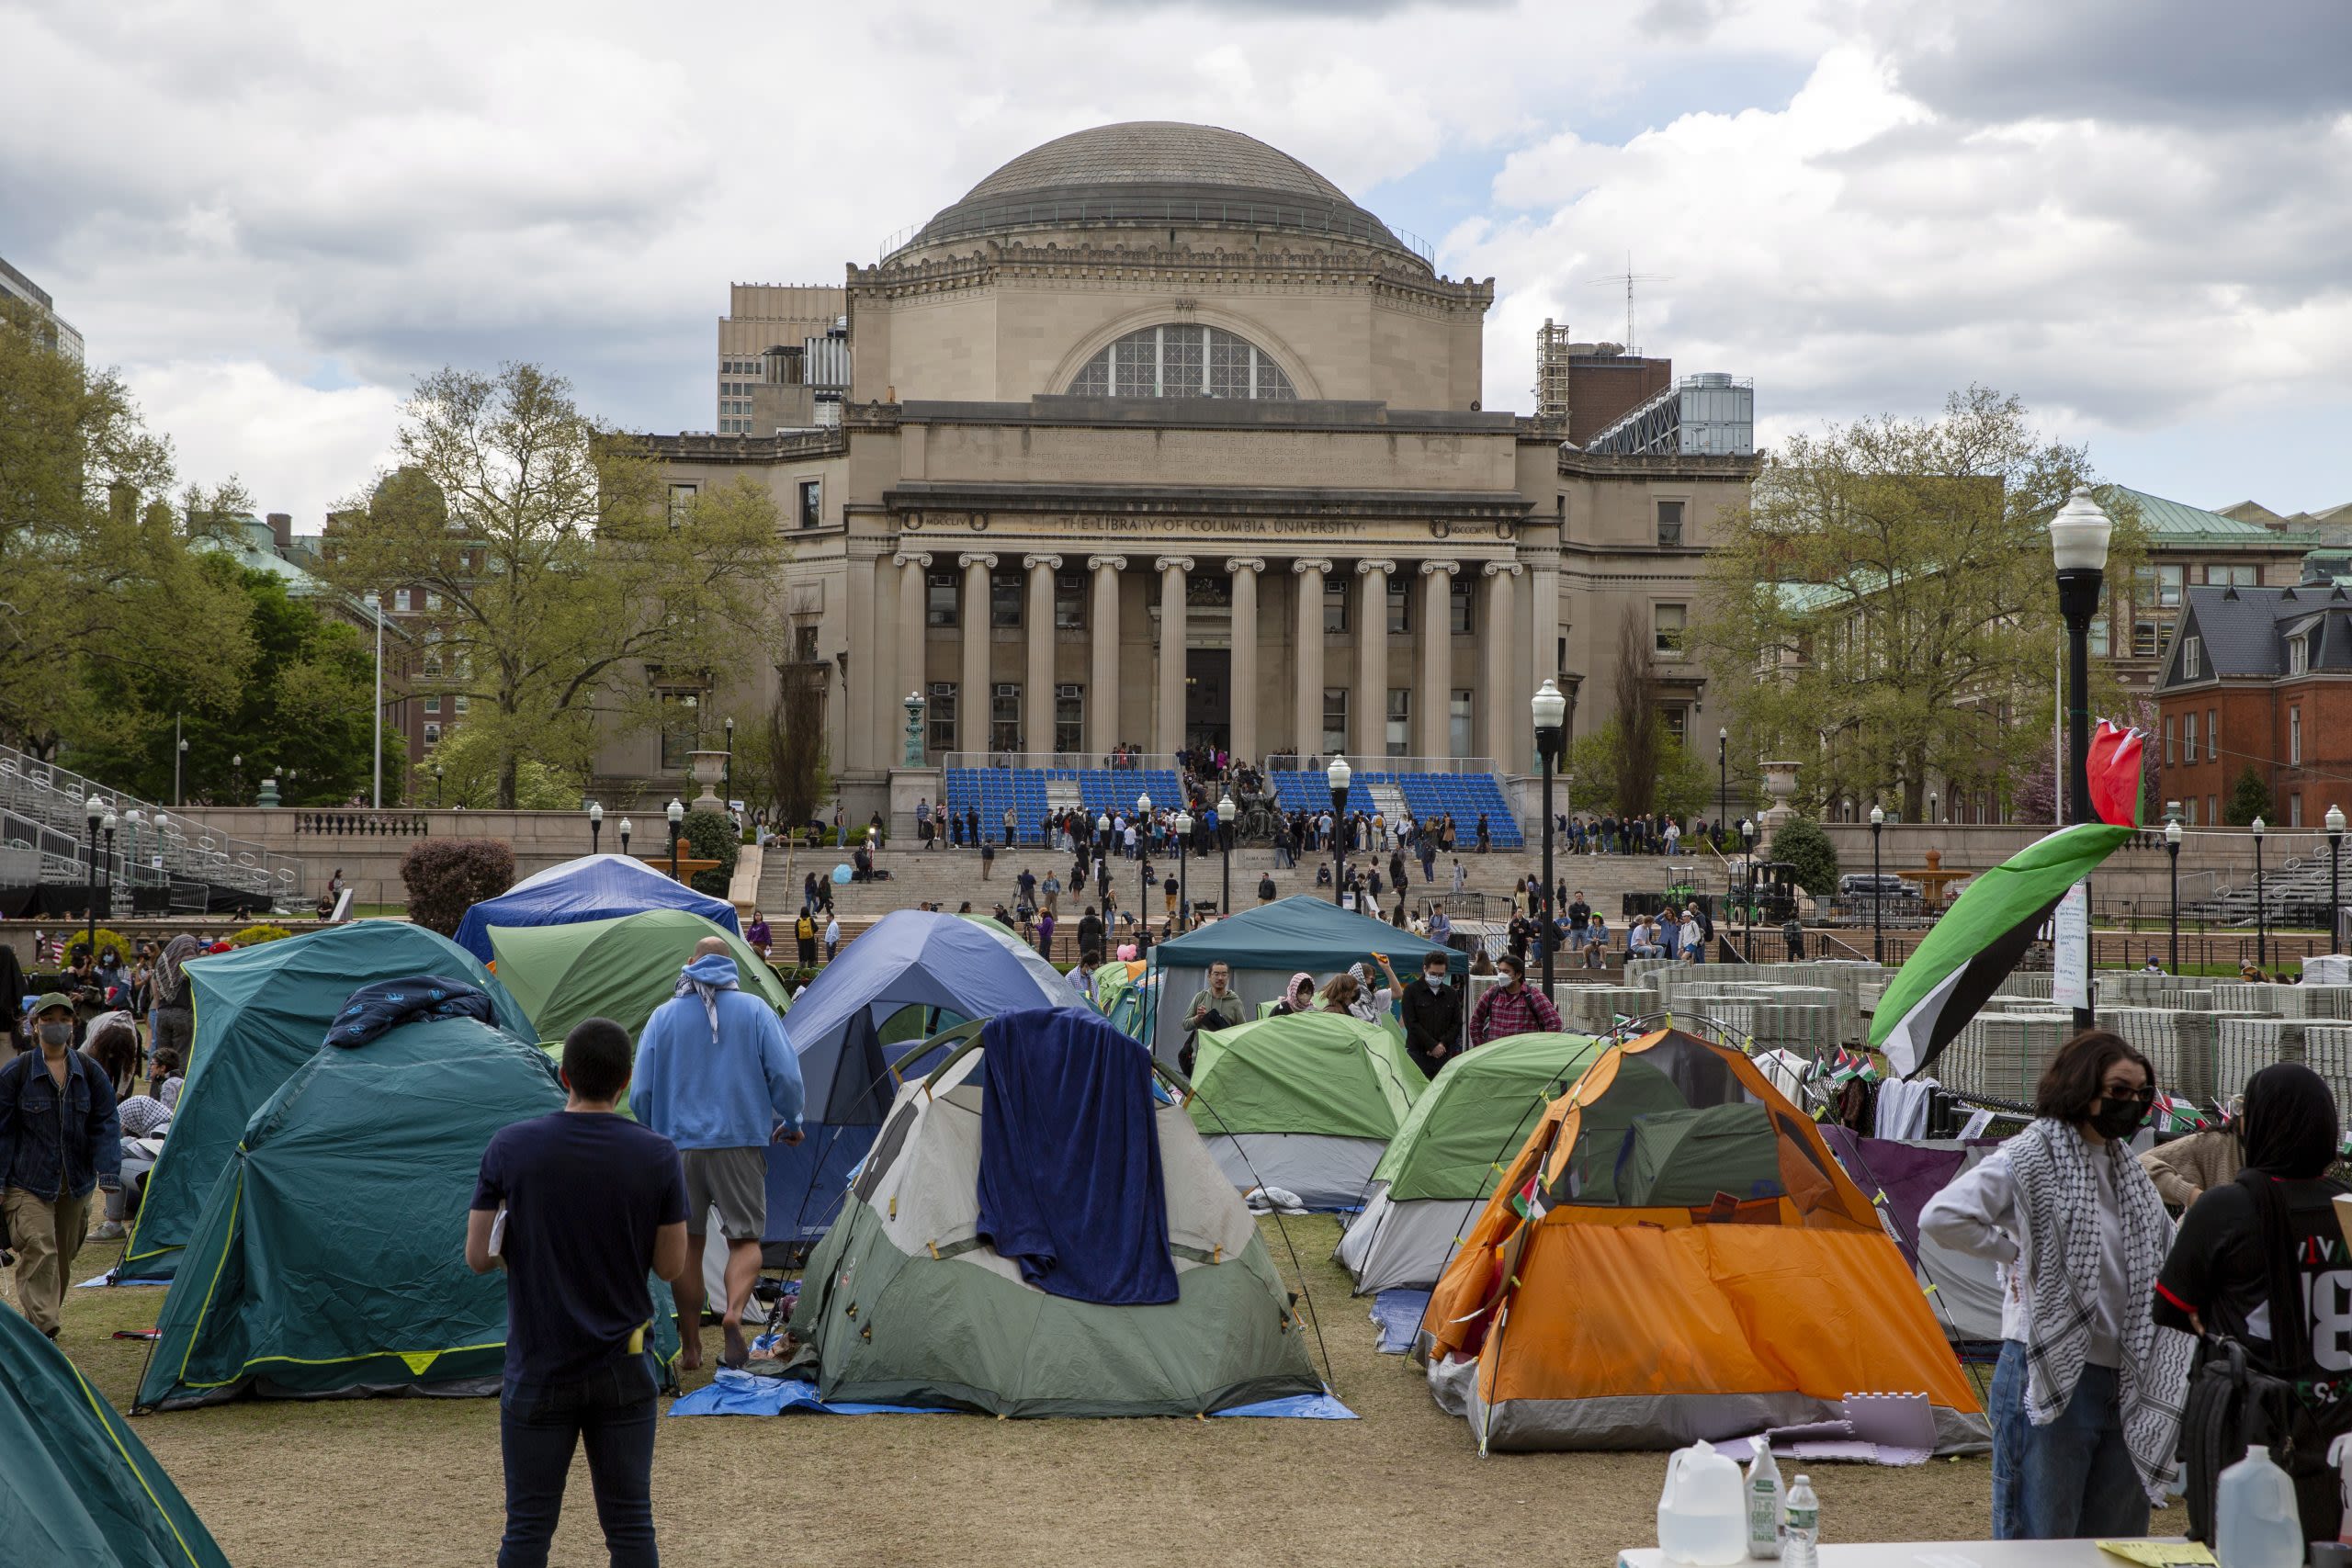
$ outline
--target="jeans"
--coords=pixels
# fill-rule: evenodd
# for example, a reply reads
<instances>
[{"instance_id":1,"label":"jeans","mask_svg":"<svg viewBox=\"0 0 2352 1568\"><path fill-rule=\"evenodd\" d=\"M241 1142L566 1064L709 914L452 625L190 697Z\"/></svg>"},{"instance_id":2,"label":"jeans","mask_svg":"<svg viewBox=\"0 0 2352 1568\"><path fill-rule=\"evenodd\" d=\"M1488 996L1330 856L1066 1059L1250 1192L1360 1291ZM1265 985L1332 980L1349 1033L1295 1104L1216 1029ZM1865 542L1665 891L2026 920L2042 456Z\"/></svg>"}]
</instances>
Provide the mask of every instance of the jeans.
<instances>
[{"instance_id":1,"label":"jeans","mask_svg":"<svg viewBox=\"0 0 2352 1568\"><path fill-rule=\"evenodd\" d=\"M655 1379L650 1357L639 1354L584 1378L551 1383L509 1381L501 1395L501 1434L506 1488L507 1525L497 1559L498 1568L545 1568L561 1506L566 1479L576 1443L584 1442L594 1499L612 1568L657 1568L658 1560L650 1499L650 1474L657 1417Z\"/></svg>"},{"instance_id":2,"label":"jeans","mask_svg":"<svg viewBox=\"0 0 2352 1568\"><path fill-rule=\"evenodd\" d=\"M1996 1540L2115 1539L2145 1535L2151 1507L2125 1444L2120 1420L2119 1375L2114 1369L2086 1365L2066 1409L2048 1426L2032 1426L2026 1410L2027 1353L2024 1344L2007 1340L2001 1348L1988 1402L1994 1438L1993 1531Z\"/></svg>"}]
</instances>

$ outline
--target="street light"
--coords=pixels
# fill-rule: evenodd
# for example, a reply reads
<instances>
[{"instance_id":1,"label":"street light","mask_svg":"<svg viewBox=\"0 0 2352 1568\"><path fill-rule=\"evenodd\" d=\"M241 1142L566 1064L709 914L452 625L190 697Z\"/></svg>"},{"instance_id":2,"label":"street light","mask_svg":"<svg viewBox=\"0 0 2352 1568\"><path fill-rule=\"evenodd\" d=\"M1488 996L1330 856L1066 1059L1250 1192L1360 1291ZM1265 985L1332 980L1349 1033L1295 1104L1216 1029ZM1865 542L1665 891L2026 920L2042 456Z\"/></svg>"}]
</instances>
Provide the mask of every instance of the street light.
<instances>
[{"instance_id":1,"label":"street light","mask_svg":"<svg viewBox=\"0 0 2352 1568\"><path fill-rule=\"evenodd\" d=\"M668 824L669 839L670 871L673 880L678 880L678 849L684 809L681 802L674 796L665 808L664 813Z\"/></svg>"},{"instance_id":2,"label":"street light","mask_svg":"<svg viewBox=\"0 0 2352 1568\"><path fill-rule=\"evenodd\" d=\"M184 777L184 765L189 744L180 734L181 716L175 715L175 773L174 790L175 809L185 807Z\"/></svg>"},{"instance_id":3,"label":"street light","mask_svg":"<svg viewBox=\"0 0 2352 1568\"><path fill-rule=\"evenodd\" d=\"M432 768L435 784L435 808L440 808L443 804L443 782L444 773L443 766L436 761Z\"/></svg>"},{"instance_id":4,"label":"street light","mask_svg":"<svg viewBox=\"0 0 2352 1568\"><path fill-rule=\"evenodd\" d=\"M1106 810L1099 814L1096 825L1098 839L1096 871L1098 892L1098 906L1102 909L1106 931L1106 941L1111 933L1108 922L1108 900L1109 862L1111 855L1113 823Z\"/></svg>"},{"instance_id":5,"label":"street light","mask_svg":"<svg viewBox=\"0 0 2352 1568\"><path fill-rule=\"evenodd\" d=\"M105 899L109 919L112 916L112 885L113 879L112 862L114 848L114 839L119 820L117 816L110 808L102 819L101 825L105 839L104 864L106 869L105 883Z\"/></svg>"},{"instance_id":6,"label":"street light","mask_svg":"<svg viewBox=\"0 0 2352 1568\"><path fill-rule=\"evenodd\" d=\"M2249 825L2255 846L2257 941L2256 967L2267 971L2267 929L2264 891L2264 867L2263 853L2266 822L2257 815Z\"/></svg>"},{"instance_id":7,"label":"street light","mask_svg":"<svg viewBox=\"0 0 2352 1568\"><path fill-rule=\"evenodd\" d=\"M2164 836L2169 862L2169 956L2171 972L2177 978L2179 974L2178 929L2178 863L2184 834L2181 821L2176 817L2166 821Z\"/></svg>"},{"instance_id":8,"label":"street light","mask_svg":"<svg viewBox=\"0 0 2352 1568\"><path fill-rule=\"evenodd\" d=\"M731 810L732 798L731 773L734 736L737 722L730 714L724 720L726 760L724 764L723 785L727 799L726 803Z\"/></svg>"},{"instance_id":9,"label":"street light","mask_svg":"<svg viewBox=\"0 0 2352 1568\"><path fill-rule=\"evenodd\" d=\"M1554 858L1552 795L1552 778L1561 745L1566 703L1552 677L1545 678L1531 700L1542 785L1541 803L1543 826L1542 886L1536 901L1541 910L1542 977L1544 994L1548 998L1554 991L1556 924L1553 909Z\"/></svg>"},{"instance_id":10,"label":"street light","mask_svg":"<svg viewBox=\"0 0 2352 1568\"><path fill-rule=\"evenodd\" d=\"M243 805L242 777L242 753L233 753L232 760L232 789L235 804Z\"/></svg>"},{"instance_id":11,"label":"street light","mask_svg":"<svg viewBox=\"0 0 2352 1568\"><path fill-rule=\"evenodd\" d=\"M132 888L133 910L135 916L136 893L139 859L139 830L146 820L141 810L134 807L125 811L123 815L128 835L125 862L125 874Z\"/></svg>"},{"instance_id":12,"label":"street light","mask_svg":"<svg viewBox=\"0 0 2352 1568\"><path fill-rule=\"evenodd\" d=\"M1218 839L1223 865L1222 900L1219 907L1220 918L1230 916L1231 910L1230 853L1235 831L1235 806L1228 790L1222 794L1216 805Z\"/></svg>"},{"instance_id":13,"label":"street light","mask_svg":"<svg viewBox=\"0 0 2352 1568\"><path fill-rule=\"evenodd\" d=\"M618 828L621 849L624 857L629 853L629 845L632 833L632 822L626 817L620 820Z\"/></svg>"},{"instance_id":14,"label":"street light","mask_svg":"<svg viewBox=\"0 0 2352 1568\"><path fill-rule=\"evenodd\" d=\"M371 592L365 596L364 604L373 613L375 624L375 650L372 809L381 810L383 690L383 616L380 595Z\"/></svg>"},{"instance_id":15,"label":"street light","mask_svg":"<svg viewBox=\"0 0 2352 1568\"><path fill-rule=\"evenodd\" d=\"M1331 849L1334 864L1334 903L1343 906L1345 861L1342 849L1346 837L1345 811L1353 773L1343 755L1335 754L1326 772L1334 818Z\"/></svg>"},{"instance_id":16,"label":"street light","mask_svg":"<svg viewBox=\"0 0 2352 1568\"><path fill-rule=\"evenodd\" d=\"M1747 896L1743 911L1743 962L1752 962L1752 941L1756 902L1755 827L1751 819L1743 818L1739 824L1746 867Z\"/></svg>"},{"instance_id":17,"label":"street light","mask_svg":"<svg viewBox=\"0 0 2352 1568\"><path fill-rule=\"evenodd\" d=\"M2346 826L2346 817L2340 807L2331 803L2324 818L2330 847L2330 896L2328 914L2330 954L2340 952L2338 936L2340 899L2340 847Z\"/></svg>"},{"instance_id":18,"label":"street light","mask_svg":"<svg viewBox=\"0 0 2352 1568\"><path fill-rule=\"evenodd\" d=\"M2088 637L2090 623L2099 606L2113 524L2087 486L2077 485L2049 525L2061 612L2068 633L2067 690L2069 748L2066 768L2067 820L2078 824L2095 820L2090 805L2086 772L2089 739L2088 683ZM2089 1005L2074 1009L2074 1024L2078 1032L2092 1026L2095 1015ZM2086 952L2084 970L2090 968Z\"/></svg>"},{"instance_id":19,"label":"street light","mask_svg":"<svg viewBox=\"0 0 2352 1568\"><path fill-rule=\"evenodd\" d=\"M1885 815L1881 806L1874 804L1869 818L1872 837L1872 878L1873 961L1882 966L1884 963L1883 916L1883 884L1881 880L1881 841Z\"/></svg>"},{"instance_id":20,"label":"street light","mask_svg":"<svg viewBox=\"0 0 2352 1568\"><path fill-rule=\"evenodd\" d=\"M591 802L586 812L592 837L592 855L597 852L604 811L600 803Z\"/></svg>"},{"instance_id":21,"label":"street light","mask_svg":"<svg viewBox=\"0 0 2352 1568\"><path fill-rule=\"evenodd\" d=\"M1176 919L1181 924L1186 920L1189 909L1188 883L1186 866L1189 840L1195 825L1195 820L1188 809L1181 809L1174 821L1177 837L1179 869L1179 896Z\"/></svg>"},{"instance_id":22,"label":"street light","mask_svg":"<svg viewBox=\"0 0 2352 1568\"><path fill-rule=\"evenodd\" d=\"M107 802L93 793L86 799L85 808L88 830L89 858L89 898L88 923L85 944L95 963L95 946L98 889L98 835L107 814Z\"/></svg>"},{"instance_id":23,"label":"street light","mask_svg":"<svg viewBox=\"0 0 2352 1568\"><path fill-rule=\"evenodd\" d=\"M1938 806L1938 795L1932 791L1928 794L1928 809L1926 820L1931 825L1939 823Z\"/></svg>"},{"instance_id":24,"label":"street light","mask_svg":"<svg viewBox=\"0 0 2352 1568\"><path fill-rule=\"evenodd\" d=\"M1140 944L1148 939L1148 919L1149 902L1149 887L1148 878L1151 802L1148 793L1139 793L1136 803L1136 826L1138 842L1138 900L1135 914Z\"/></svg>"},{"instance_id":25,"label":"street light","mask_svg":"<svg viewBox=\"0 0 2352 1568\"><path fill-rule=\"evenodd\" d=\"M1727 757L1728 727L1719 728L1718 737L1719 748L1719 788L1718 804L1714 821L1714 840L1721 843L1723 818L1728 811Z\"/></svg>"}]
</instances>

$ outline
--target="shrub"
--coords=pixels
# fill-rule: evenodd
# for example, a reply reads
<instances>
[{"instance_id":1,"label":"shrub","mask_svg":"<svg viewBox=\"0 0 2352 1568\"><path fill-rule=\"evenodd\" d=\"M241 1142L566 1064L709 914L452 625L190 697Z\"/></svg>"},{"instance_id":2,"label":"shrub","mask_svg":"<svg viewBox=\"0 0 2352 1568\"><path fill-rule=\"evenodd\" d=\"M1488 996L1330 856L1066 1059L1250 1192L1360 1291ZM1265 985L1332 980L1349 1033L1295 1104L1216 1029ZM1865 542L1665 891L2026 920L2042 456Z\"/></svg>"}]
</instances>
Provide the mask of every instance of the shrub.
<instances>
[{"instance_id":1,"label":"shrub","mask_svg":"<svg viewBox=\"0 0 2352 1568\"><path fill-rule=\"evenodd\" d=\"M740 855L741 843L725 814L707 811L689 811L682 820L682 836L686 850L694 858L717 860L719 863L714 869L695 874L689 883L696 890L724 899L728 895L732 874Z\"/></svg>"},{"instance_id":2,"label":"shrub","mask_svg":"<svg viewBox=\"0 0 2352 1568\"><path fill-rule=\"evenodd\" d=\"M2247 827L2257 818L2272 815L2274 807L2269 789L2258 769L2249 762L2238 776L2224 807L2224 819L2229 825Z\"/></svg>"},{"instance_id":3,"label":"shrub","mask_svg":"<svg viewBox=\"0 0 2352 1568\"><path fill-rule=\"evenodd\" d=\"M425 839L413 843L402 858L400 874L407 891L410 918L416 923L452 938L470 905L503 893L514 881L514 858L511 846L502 839Z\"/></svg>"},{"instance_id":4,"label":"shrub","mask_svg":"<svg viewBox=\"0 0 2352 1568\"><path fill-rule=\"evenodd\" d=\"M1840 869L1836 850L1820 825L1809 818L1798 817L1782 823L1770 839L1769 859L1792 864L1795 882L1813 897L1823 897L1836 893Z\"/></svg>"},{"instance_id":5,"label":"shrub","mask_svg":"<svg viewBox=\"0 0 2352 1568\"><path fill-rule=\"evenodd\" d=\"M229 939L232 947L243 948L260 943L290 938L293 934L288 928L276 924L263 923L250 926L232 934Z\"/></svg>"},{"instance_id":6,"label":"shrub","mask_svg":"<svg viewBox=\"0 0 2352 1568\"><path fill-rule=\"evenodd\" d=\"M108 928L99 927L96 932L96 951L100 956L111 949L127 966L131 961L136 950L130 939ZM90 948L89 932L84 931L74 933L65 949L65 963L70 964L85 951Z\"/></svg>"}]
</instances>

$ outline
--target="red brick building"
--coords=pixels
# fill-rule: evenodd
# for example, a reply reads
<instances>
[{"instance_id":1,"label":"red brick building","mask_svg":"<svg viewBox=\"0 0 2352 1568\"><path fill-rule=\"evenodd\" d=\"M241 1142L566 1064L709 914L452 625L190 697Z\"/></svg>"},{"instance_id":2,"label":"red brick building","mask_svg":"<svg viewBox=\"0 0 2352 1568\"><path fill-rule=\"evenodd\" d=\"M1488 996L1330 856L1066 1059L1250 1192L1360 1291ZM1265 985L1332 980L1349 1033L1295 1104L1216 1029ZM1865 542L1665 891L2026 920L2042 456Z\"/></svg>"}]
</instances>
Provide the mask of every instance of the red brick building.
<instances>
[{"instance_id":1,"label":"red brick building","mask_svg":"<svg viewBox=\"0 0 2352 1568\"><path fill-rule=\"evenodd\" d=\"M2318 827L2329 805L2352 803L2352 788L2340 782L2352 773L2352 595L2339 580L2322 578L2285 587L2189 587L2157 686L2162 795L2193 825L2222 822L2237 780L2251 765L2269 792L2266 820L2280 828Z\"/></svg>"}]
</instances>

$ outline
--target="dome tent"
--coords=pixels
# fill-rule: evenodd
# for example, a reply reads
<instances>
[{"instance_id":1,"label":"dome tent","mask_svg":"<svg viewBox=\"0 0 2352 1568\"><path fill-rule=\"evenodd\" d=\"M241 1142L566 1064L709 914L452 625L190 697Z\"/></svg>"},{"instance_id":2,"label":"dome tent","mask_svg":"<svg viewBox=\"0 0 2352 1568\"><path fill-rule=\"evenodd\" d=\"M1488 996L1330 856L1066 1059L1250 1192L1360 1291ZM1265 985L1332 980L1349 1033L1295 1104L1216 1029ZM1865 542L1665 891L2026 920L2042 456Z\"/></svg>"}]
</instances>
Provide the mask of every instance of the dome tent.
<instances>
[{"instance_id":1,"label":"dome tent","mask_svg":"<svg viewBox=\"0 0 2352 1568\"><path fill-rule=\"evenodd\" d=\"M496 897L480 901L468 909L456 935L457 943L486 964L494 957L488 930L493 926L544 926L614 918L656 908L681 908L702 916L726 931L741 934L740 921L732 904L692 889L634 856L601 852L566 862L527 877Z\"/></svg>"},{"instance_id":2,"label":"dome tent","mask_svg":"<svg viewBox=\"0 0 2352 1568\"><path fill-rule=\"evenodd\" d=\"M1342 1210L1361 1203L1375 1167L1427 1083L1394 1030L1342 1013L1318 1011L1249 1021L1231 1029L1202 1032L1192 1081L1191 1116L1219 1168L1240 1191L1261 1185L1292 1192L1310 1210Z\"/></svg>"},{"instance_id":3,"label":"dome tent","mask_svg":"<svg viewBox=\"0 0 2352 1568\"><path fill-rule=\"evenodd\" d=\"M738 934L686 909L659 908L614 918L549 926L492 926L488 929L500 978L527 1014L541 1044L560 1043L573 1026L588 1017L608 1017L638 1035L653 1010L674 995L680 971L700 941L716 935L725 940L737 965L742 988L756 993L782 1013L790 1004L779 979Z\"/></svg>"},{"instance_id":4,"label":"dome tent","mask_svg":"<svg viewBox=\"0 0 2352 1568\"><path fill-rule=\"evenodd\" d=\"M374 982L431 974L471 985L490 996L502 1029L527 1038L530 1021L502 984L469 954L433 931L404 921L368 919L190 961L186 966L195 1027L187 1076L162 1155L148 1179L118 1274L122 1280L170 1280L214 1180L227 1164L252 1115L318 1051L320 1042L355 988Z\"/></svg>"}]
</instances>

